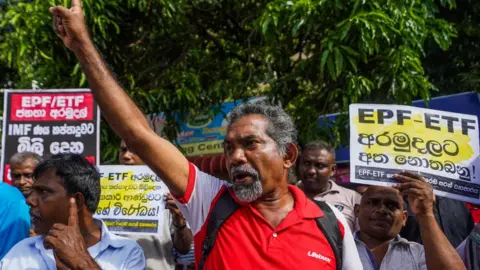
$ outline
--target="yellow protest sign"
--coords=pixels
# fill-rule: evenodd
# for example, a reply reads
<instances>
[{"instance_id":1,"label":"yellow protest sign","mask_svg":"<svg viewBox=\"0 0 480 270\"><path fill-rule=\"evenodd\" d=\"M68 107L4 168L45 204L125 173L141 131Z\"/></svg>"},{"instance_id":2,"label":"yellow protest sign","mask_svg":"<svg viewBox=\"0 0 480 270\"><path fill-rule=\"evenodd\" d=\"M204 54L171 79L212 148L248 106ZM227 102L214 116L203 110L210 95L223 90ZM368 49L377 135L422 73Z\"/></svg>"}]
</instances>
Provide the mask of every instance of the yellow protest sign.
<instances>
[{"instance_id":1,"label":"yellow protest sign","mask_svg":"<svg viewBox=\"0 0 480 270\"><path fill-rule=\"evenodd\" d=\"M164 195L168 193L168 189L159 177L158 177L146 166L127 166L113 165L111 166L99 166L99 170L101 175L101 196L99 204L95 213L95 217L103 220L111 232L117 233L134 234L153 234L158 235L162 226L165 207Z\"/></svg>"},{"instance_id":2,"label":"yellow protest sign","mask_svg":"<svg viewBox=\"0 0 480 270\"><path fill-rule=\"evenodd\" d=\"M376 185L390 185L395 182L390 176L403 170L409 170L423 175L433 186L437 195L444 196L471 202L478 202L480 194L480 176L476 168L479 155L479 143L478 120L476 116L420 108L408 106L367 104L351 104L350 109L350 136L351 178L352 182Z\"/></svg>"}]
</instances>

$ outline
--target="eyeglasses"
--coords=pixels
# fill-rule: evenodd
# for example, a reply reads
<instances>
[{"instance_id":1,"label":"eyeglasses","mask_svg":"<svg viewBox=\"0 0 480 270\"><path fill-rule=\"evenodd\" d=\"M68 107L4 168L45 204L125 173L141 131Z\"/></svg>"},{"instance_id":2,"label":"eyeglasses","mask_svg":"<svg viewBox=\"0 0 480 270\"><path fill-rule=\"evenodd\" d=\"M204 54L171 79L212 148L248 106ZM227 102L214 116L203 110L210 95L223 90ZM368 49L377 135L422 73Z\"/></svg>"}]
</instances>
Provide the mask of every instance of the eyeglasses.
<instances>
[{"instance_id":1,"label":"eyeglasses","mask_svg":"<svg viewBox=\"0 0 480 270\"><path fill-rule=\"evenodd\" d=\"M12 180L20 180L22 177L27 179L31 179L33 178L33 174L29 173L21 174L11 173L11 176Z\"/></svg>"}]
</instances>

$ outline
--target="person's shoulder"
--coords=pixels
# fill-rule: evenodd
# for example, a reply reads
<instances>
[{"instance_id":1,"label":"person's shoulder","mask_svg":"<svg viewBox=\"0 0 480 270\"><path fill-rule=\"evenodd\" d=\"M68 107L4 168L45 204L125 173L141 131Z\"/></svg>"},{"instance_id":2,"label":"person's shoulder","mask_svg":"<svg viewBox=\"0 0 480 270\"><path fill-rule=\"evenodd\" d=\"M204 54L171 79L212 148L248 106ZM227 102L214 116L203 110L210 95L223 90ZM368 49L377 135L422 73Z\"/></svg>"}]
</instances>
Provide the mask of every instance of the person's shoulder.
<instances>
[{"instance_id":1,"label":"person's shoulder","mask_svg":"<svg viewBox=\"0 0 480 270\"><path fill-rule=\"evenodd\" d=\"M19 256L21 253L22 257L24 257L28 256L35 248L35 246L36 242L43 236L36 236L32 237L26 238L19 242L14 246L13 246L3 259L5 260L10 258Z\"/></svg>"},{"instance_id":2,"label":"person's shoulder","mask_svg":"<svg viewBox=\"0 0 480 270\"><path fill-rule=\"evenodd\" d=\"M338 189L343 196L355 198L360 197L362 196L357 192L356 191L342 186L337 183L334 184L336 184Z\"/></svg>"},{"instance_id":3,"label":"person's shoulder","mask_svg":"<svg viewBox=\"0 0 480 270\"><path fill-rule=\"evenodd\" d=\"M192 163L190 163L191 168L190 169L189 181L189 185L192 184L191 188L191 192L193 192L193 188L194 190L198 183L202 186L202 192L212 191L212 190L216 191L220 190L222 186L230 187L231 185L226 181L209 174L202 171ZM187 187L187 195L189 192L189 187Z\"/></svg>"},{"instance_id":4,"label":"person's shoulder","mask_svg":"<svg viewBox=\"0 0 480 270\"><path fill-rule=\"evenodd\" d=\"M191 165L193 168L191 172L193 172L192 178L193 177L194 177L198 179L204 179L218 181L227 184L228 182L224 180L217 178L217 177L205 172L204 172L192 163L191 164Z\"/></svg>"},{"instance_id":5,"label":"person's shoulder","mask_svg":"<svg viewBox=\"0 0 480 270\"><path fill-rule=\"evenodd\" d=\"M341 228L342 236L344 236L344 234L345 228L349 228L348 222L347 221L344 215L332 204L327 202L326 204L330 207L336 218L339 223L344 228ZM349 229L348 229L349 231L351 230Z\"/></svg>"},{"instance_id":6,"label":"person's shoulder","mask_svg":"<svg viewBox=\"0 0 480 270\"><path fill-rule=\"evenodd\" d=\"M144 235L138 235L134 234L128 235L120 235L109 232L109 236L111 241L115 243L126 245L130 245L137 242L131 238L143 238L146 236Z\"/></svg>"},{"instance_id":7,"label":"person's shoulder","mask_svg":"<svg viewBox=\"0 0 480 270\"><path fill-rule=\"evenodd\" d=\"M357 194L358 194L357 192L351 189L345 187L335 182L336 186L337 184L337 189L338 189L342 192L346 194L352 195Z\"/></svg>"},{"instance_id":8,"label":"person's shoulder","mask_svg":"<svg viewBox=\"0 0 480 270\"><path fill-rule=\"evenodd\" d=\"M135 239L140 238L143 240L144 239L150 239L152 238L147 236L147 237L143 236L141 237L137 237L137 235L128 235L122 236L114 234L109 232L110 242L111 240L111 245L116 248L129 249L133 250L136 249L141 249L140 245L139 245ZM130 237L134 238L134 239L128 238Z\"/></svg>"},{"instance_id":9,"label":"person's shoulder","mask_svg":"<svg viewBox=\"0 0 480 270\"><path fill-rule=\"evenodd\" d=\"M1 182L0 183L0 197L2 201L20 202L25 201L25 199L21 192L16 188L5 183Z\"/></svg>"},{"instance_id":10,"label":"person's shoulder","mask_svg":"<svg viewBox=\"0 0 480 270\"><path fill-rule=\"evenodd\" d=\"M419 251L424 250L424 246L422 244L415 242L406 240L406 241L411 248L412 249L417 250Z\"/></svg>"},{"instance_id":11,"label":"person's shoulder","mask_svg":"<svg viewBox=\"0 0 480 270\"><path fill-rule=\"evenodd\" d=\"M337 207L335 207L332 203L326 202L325 202L335 215L340 222L342 220L340 219L345 219L344 215L339 211Z\"/></svg>"},{"instance_id":12,"label":"person's shoulder","mask_svg":"<svg viewBox=\"0 0 480 270\"><path fill-rule=\"evenodd\" d=\"M415 254L420 254L424 252L424 246L416 242L412 241L408 241L407 239L403 238L399 235L398 235L396 240L394 240L398 243L409 246L410 250Z\"/></svg>"},{"instance_id":13,"label":"person's shoulder","mask_svg":"<svg viewBox=\"0 0 480 270\"><path fill-rule=\"evenodd\" d=\"M411 241L407 241L411 254L419 260L422 261L426 260L425 259L425 255L424 246L418 243Z\"/></svg>"},{"instance_id":14,"label":"person's shoulder","mask_svg":"<svg viewBox=\"0 0 480 270\"><path fill-rule=\"evenodd\" d=\"M34 246L37 241L41 241L43 240L43 236L39 235L35 236L34 236L26 238L18 243L17 244L18 246L22 245L26 247Z\"/></svg>"}]
</instances>

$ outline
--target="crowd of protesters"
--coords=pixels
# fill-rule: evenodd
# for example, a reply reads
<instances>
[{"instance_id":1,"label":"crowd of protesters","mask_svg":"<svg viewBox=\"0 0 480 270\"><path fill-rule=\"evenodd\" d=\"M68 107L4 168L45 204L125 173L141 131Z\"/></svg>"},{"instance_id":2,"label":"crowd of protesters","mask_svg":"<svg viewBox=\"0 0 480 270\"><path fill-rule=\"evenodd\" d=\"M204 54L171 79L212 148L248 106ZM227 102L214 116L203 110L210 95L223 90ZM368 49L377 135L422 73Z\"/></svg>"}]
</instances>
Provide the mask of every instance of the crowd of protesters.
<instances>
[{"instance_id":1,"label":"crowd of protesters","mask_svg":"<svg viewBox=\"0 0 480 270\"><path fill-rule=\"evenodd\" d=\"M432 188L420 175L401 171L392 177L398 182L391 187L359 187L360 193L341 186L334 181L336 169L335 150L325 142L317 141L305 144L302 149L297 148L297 131L290 116L278 106L246 103L235 108L229 116L224 143L225 160L229 174L229 180L222 180L201 171L186 159L176 147L155 133L140 110L117 83L90 40L85 24L80 0L72 0L72 8L58 7L50 9L54 19L54 30L81 63L95 98L109 124L121 138L119 163L123 165L148 165L164 182L171 192L165 197L167 209L164 213L161 236L117 235L110 232L104 222L93 217L100 199L100 176L95 167L79 155L63 154L42 158L31 153L17 153L10 161L12 186L0 183L0 269L318 269L480 269L480 229L474 226L469 211L462 202L435 196ZM296 185L289 184L293 167L299 180Z\"/></svg>"}]
</instances>

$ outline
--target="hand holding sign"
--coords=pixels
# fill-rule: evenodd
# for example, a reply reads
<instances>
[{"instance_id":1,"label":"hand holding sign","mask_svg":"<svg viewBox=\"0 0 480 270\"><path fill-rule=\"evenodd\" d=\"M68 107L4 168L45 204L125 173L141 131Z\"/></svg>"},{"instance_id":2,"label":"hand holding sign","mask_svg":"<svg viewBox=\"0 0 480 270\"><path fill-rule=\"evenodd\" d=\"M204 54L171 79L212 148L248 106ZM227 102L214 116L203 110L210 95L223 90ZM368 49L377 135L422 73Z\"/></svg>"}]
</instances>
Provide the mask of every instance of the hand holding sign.
<instances>
[{"instance_id":1,"label":"hand holding sign","mask_svg":"<svg viewBox=\"0 0 480 270\"><path fill-rule=\"evenodd\" d=\"M78 265L82 264L87 260L92 260L89 254L83 237L80 231L78 219L78 211L75 199L71 198L70 201L69 212L68 225L58 223L54 224L46 236L44 242L45 248L53 249L58 266L64 265L71 269L76 269Z\"/></svg>"},{"instance_id":2,"label":"hand holding sign","mask_svg":"<svg viewBox=\"0 0 480 270\"><path fill-rule=\"evenodd\" d=\"M82 44L90 43L90 39L88 35L88 31L85 25L84 17L83 12L81 5L81 0L72 0L70 10L62 6L58 6L50 8L49 11L53 16L53 28L56 34L61 38L65 45L65 46L74 51L79 48L80 48Z\"/></svg>"},{"instance_id":3,"label":"hand holding sign","mask_svg":"<svg viewBox=\"0 0 480 270\"><path fill-rule=\"evenodd\" d=\"M421 171L423 177L434 189L436 195L478 204L480 200L480 175L477 169L480 157L478 116L408 106L375 104L351 104L349 109L350 123L350 161L351 167L350 182L371 185L390 186L393 182L391 176L400 170ZM411 179L417 179L414 177L402 175Z\"/></svg>"},{"instance_id":4,"label":"hand holding sign","mask_svg":"<svg viewBox=\"0 0 480 270\"><path fill-rule=\"evenodd\" d=\"M176 205L173 197L170 193L165 196L166 204L166 209L167 209L171 212L174 226L178 228L184 228L186 224L186 223L185 219L177 205Z\"/></svg>"},{"instance_id":5,"label":"hand holding sign","mask_svg":"<svg viewBox=\"0 0 480 270\"><path fill-rule=\"evenodd\" d=\"M434 195L432 186L426 182L424 178L416 174L408 172L403 172L393 177L396 180L400 182L400 184L395 184L393 187L399 190L402 195L407 195L409 205L411 210L417 217L422 216L434 216L433 209Z\"/></svg>"}]
</instances>

